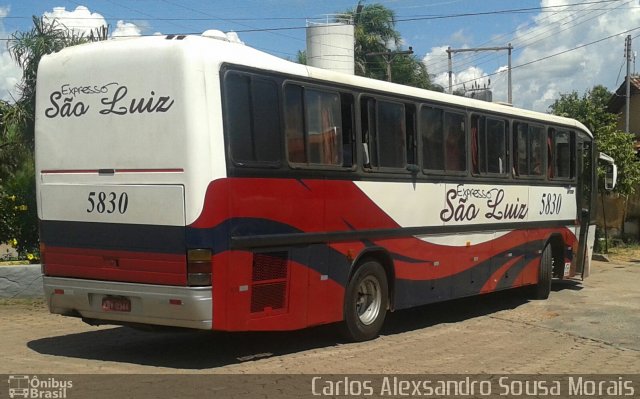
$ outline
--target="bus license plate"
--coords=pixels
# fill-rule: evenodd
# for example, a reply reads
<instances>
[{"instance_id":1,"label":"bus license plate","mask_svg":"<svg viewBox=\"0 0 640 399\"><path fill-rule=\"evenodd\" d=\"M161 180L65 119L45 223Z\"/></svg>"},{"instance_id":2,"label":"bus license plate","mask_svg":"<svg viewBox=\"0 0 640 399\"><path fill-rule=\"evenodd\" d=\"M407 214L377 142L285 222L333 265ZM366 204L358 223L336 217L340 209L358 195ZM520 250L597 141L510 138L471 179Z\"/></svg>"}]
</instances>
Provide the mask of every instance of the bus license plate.
<instances>
[{"instance_id":1,"label":"bus license plate","mask_svg":"<svg viewBox=\"0 0 640 399\"><path fill-rule=\"evenodd\" d=\"M131 312L131 302L128 298L114 297L105 297L102 301L102 310L106 312Z\"/></svg>"}]
</instances>

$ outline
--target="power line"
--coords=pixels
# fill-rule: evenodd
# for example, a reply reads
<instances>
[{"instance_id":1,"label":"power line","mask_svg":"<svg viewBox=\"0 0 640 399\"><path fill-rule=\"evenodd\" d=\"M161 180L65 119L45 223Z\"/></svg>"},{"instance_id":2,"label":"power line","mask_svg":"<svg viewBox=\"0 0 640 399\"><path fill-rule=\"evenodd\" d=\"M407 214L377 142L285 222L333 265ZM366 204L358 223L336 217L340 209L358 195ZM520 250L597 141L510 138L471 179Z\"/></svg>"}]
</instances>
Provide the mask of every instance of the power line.
<instances>
[{"instance_id":1,"label":"power line","mask_svg":"<svg viewBox=\"0 0 640 399\"><path fill-rule=\"evenodd\" d=\"M396 22L404 22L416 20L453 18L493 14L516 13L526 11L542 11L546 10L565 11L570 7L576 6L591 5L619 2L621 0L602 0L588 2L567 4L560 6L552 6L499 10L491 12L481 12L441 15L435 16L419 16L412 18L398 18ZM112 1L108 0L112 3L131 10L140 14L148 16L150 20L206 20L215 19L232 23L233 19L225 19L212 16L208 18L159 18L128 7L123 6ZM567 50L520 65L514 66L513 69L519 68L537 62L581 48L585 46L597 43L615 36L615 35L568 50ZM238 33L261 32L266 32L284 30L305 29L306 27L289 27L267 28L254 28L243 30L237 30ZM209 14L194 9L190 9L195 12L199 12L205 15ZM494 76L501 72L495 72L486 76ZM571 10L574 12L579 12L583 10ZM171 4L169 1L163 0L167 3ZM557 8L563 8L563 10L557 10ZM302 40L297 38L289 37L298 40ZM11 39L0 39L5 41ZM274 18L264 18L268 20ZM589 10L590 13L595 10ZM201 34L199 32L192 34ZM277 52L283 54L288 54L281 52ZM460 83L455 85L459 87ZM188 6L183 8L189 9ZM247 20L245 19L236 19L239 20Z\"/></svg>"},{"instance_id":2,"label":"power line","mask_svg":"<svg viewBox=\"0 0 640 399\"><path fill-rule=\"evenodd\" d=\"M599 17L610 11L612 11L629 3L634 0L630 0L624 2L624 3L608 9L604 13L600 13L594 16L578 21L572 19L571 16L561 19L561 21L566 21L559 26L569 25L555 32L556 26L552 27L545 32L543 31L526 40L520 41L514 38L515 46L519 52L525 48L541 41L553 35L556 35L574 27ZM497 57L493 57L483 62L478 62L478 58L474 59L466 59L469 61L465 64L463 61L462 65L458 62L458 71L468 65L478 66L491 61ZM595 10L590 9L587 15L592 14ZM495 73L487 76L492 76L503 71L499 71ZM544 36L537 40L531 40L544 35ZM436 73L437 76L445 72Z\"/></svg>"},{"instance_id":3,"label":"power line","mask_svg":"<svg viewBox=\"0 0 640 399\"><path fill-rule=\"evenodd\" d=\"M512 67L512 70L520 68L534 64L551 58L571 52L582 48L605 41L615 37L635 31L640 29L640 26L635 28L631 29L614 34L591 42L577 46L573 48L565 50L546 56L521 64ZM497 75L504 71L499 71L483 76L484 77L489 77ZM459 86L463 84L469 83L474 81L475 79L455 84Z\"/></svg>"},{"instance_id":4,"label":"power line","mask_svg":"<svg viewBox=\"0 0 640 399\"><path fill-rule=\"evenodd\" d=\"M406 22L439 19L448 19L466 17L482 16L500 14L511 14L545 12L574 12L575 10L564 9L562 10L551 10L557 8L565 8L576 6L617 2L622 0L602 0L596 1L560 5L498 10L468 13L418 15L408 16L396 16L392 22ZM284 20L307 20L315 18L310 16L292 17L265 17L243 18L223 18L214 16L205 12L182 5L163 0L166 3L205 15L208 17L157 17L127 6L108 0L111 3L118 6L143 15L145 20L154 21L207 21L218 20L226 22L261 21ZM260 29L261 31L295 29L302 29L306 27L302 26L265 28L258 28L244 25L253 29ZM71 19L85 20L102 19L99 17L77 17L72 16L64 18ZM3 19L31 19L32 16L8 16L3 17ZM110 16L109 19L129 20L133 21L141 18L121 17ZM75 4L84 5L80 3L72 0L68 0ZM366 9L361 13L367 13ZM594 9L597 10L607 10L605 9Z\"/></svg>"},{"instance_id":5,"label":"power line","mask_svg":"<svg viewBox=\"0 0 640 399\"><path fill-rule=\"evenodd\" d=\"M510 40L516 49L516 51L522 51L527 47L539 42L547 38L589 21L627 4L634 0L628 0L624 3L612 8L606 9L606 11L595 16L578 21L571 18L580 11L588 11L587 15L592 13L596 10L588 7L581 10L575 10L575 13L559 20L558 22L565 21L558 26L572 25L555 32L556 26L539 26L532 29L540 28L541 31L529 38L523 39L514 38ZM496 57L489 55L469 57L462 62L458 62L458 68L463 69L467 66L472 65L476 66L481 65L496 59ZM445 62L441 61L439 64L428 66L428 68L439 69L444 70L445 66L439 66ZM533 41L533 39L540 37L540 39ZM543 19L552 18L554 15ZM580 15L579 19L585 17ZM483 59L487 61L478 62ZM507 36L503 34L501 37Z\"/></svg>"},{"instance_id":6,"label":"power line","mask_svg":"<svg viewBox=\"0 0 640 399\"><path fill-rule=\"evenodd\" d=\"M547 6L513 9L498 10L482 12L465 13L442 15L429 15L417 16L406 18L397 18L394 22L400 22L417 21L439 19L444 19L466 17L470 17L500 14L525 13L535 12L562 7L578 6L585 5L616 2L621 0L599 0L601 1L584 2L553 6Z\"/></svg>"}]
</instances>

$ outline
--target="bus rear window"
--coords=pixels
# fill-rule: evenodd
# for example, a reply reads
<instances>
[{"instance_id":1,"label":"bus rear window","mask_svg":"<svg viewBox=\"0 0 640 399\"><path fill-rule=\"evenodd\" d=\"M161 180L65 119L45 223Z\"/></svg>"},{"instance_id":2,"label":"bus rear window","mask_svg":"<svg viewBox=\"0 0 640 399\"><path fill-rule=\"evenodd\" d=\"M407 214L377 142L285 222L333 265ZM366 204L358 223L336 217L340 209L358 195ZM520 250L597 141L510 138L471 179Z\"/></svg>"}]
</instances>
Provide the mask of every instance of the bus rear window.
<instances>
[{"instance_id":1,"label":"bus rear window","mask_svg":"<svg viewBox=\"0 0 640 399\"><path fill-rule=\"evenodd\" d=\"M224 84L225 123L230 147L231 160L238 165L265 164L279 164L281 157L281 128L279 107L278 88L275 82L243 73L229 72L225 75Z\"/></svg>"}]
</instances>

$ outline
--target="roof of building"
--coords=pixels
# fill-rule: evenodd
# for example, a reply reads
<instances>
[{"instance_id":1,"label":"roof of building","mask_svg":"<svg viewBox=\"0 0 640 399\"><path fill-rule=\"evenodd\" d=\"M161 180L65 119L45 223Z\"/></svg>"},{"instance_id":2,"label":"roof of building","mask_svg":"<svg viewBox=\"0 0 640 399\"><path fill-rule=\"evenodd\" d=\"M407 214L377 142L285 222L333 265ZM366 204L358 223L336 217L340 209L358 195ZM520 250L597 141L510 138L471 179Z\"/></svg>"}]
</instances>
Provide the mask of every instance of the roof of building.
<instances>
[{"instance_id":1,"label":"roof of building","mask_svg":"<svg viewBox=\"0 0 640 399\"><path fill-rule=\"evenodd\" d=\"M616 91L612 96L608 103L607 110L613 113L620 113L625 103L626 91L626 79ZM640 94L640 75L635 74L630 76L631 92L631 97Z\"/></svg>"}]
</instances>

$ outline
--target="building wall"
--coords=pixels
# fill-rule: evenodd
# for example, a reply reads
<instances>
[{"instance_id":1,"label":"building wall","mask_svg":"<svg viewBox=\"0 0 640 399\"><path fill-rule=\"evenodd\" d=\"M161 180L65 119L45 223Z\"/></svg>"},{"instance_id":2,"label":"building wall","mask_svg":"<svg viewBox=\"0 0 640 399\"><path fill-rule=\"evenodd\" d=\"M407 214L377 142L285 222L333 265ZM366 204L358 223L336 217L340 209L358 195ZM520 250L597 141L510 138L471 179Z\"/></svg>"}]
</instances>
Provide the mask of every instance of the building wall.
<instances>
[{"instance_id":1,"label":"building wall","mask_svg":"<svg viewBox=\"0 0 640 399\"><path fill-rule=\"evenodd\" d=\"M615 235L625 233L625 235L634 235L640 230L640 191L634 194L629 196L627 200L621 197L605 196L606 222L608 231ZM640 95L632 92L630 108L629 131L636 136L636 148L640 150ZM597 224L601 229L604 225L604 221L602 207L602 199L599 194L597 207L598 211L598 215ZM618 129L624 131L625 127L625 106L623 105L618 116L618 121L617 125Z\"/></svg>"},{"instance_id":2,"label":"building wall","mask_svg":"<svg viewBox=\"0 0 640 399\"><path fill-rule=\"evenodd\" d=\"M630 132L635 134L635 138L640 138L640 96L636 95L631 97L630 108ZM620 113L618 115L618 129L624 131L625 126L625 106L623 106Z\"/></svg>"},{"instance_id":3,"label":"building wall","mask_svg":"<svg viewBox=\"0 0 640 399\"><path fill-rule=\"evenodd\" d=\"M611 236L617 236L623 232L624 219L625 215L625 199L617 195L605 194L604 195L599 193L597 199L596 207L597 221L597 226L601 229L603 229L606 221L607 230Z\"/></svg>"}]
</instances>

